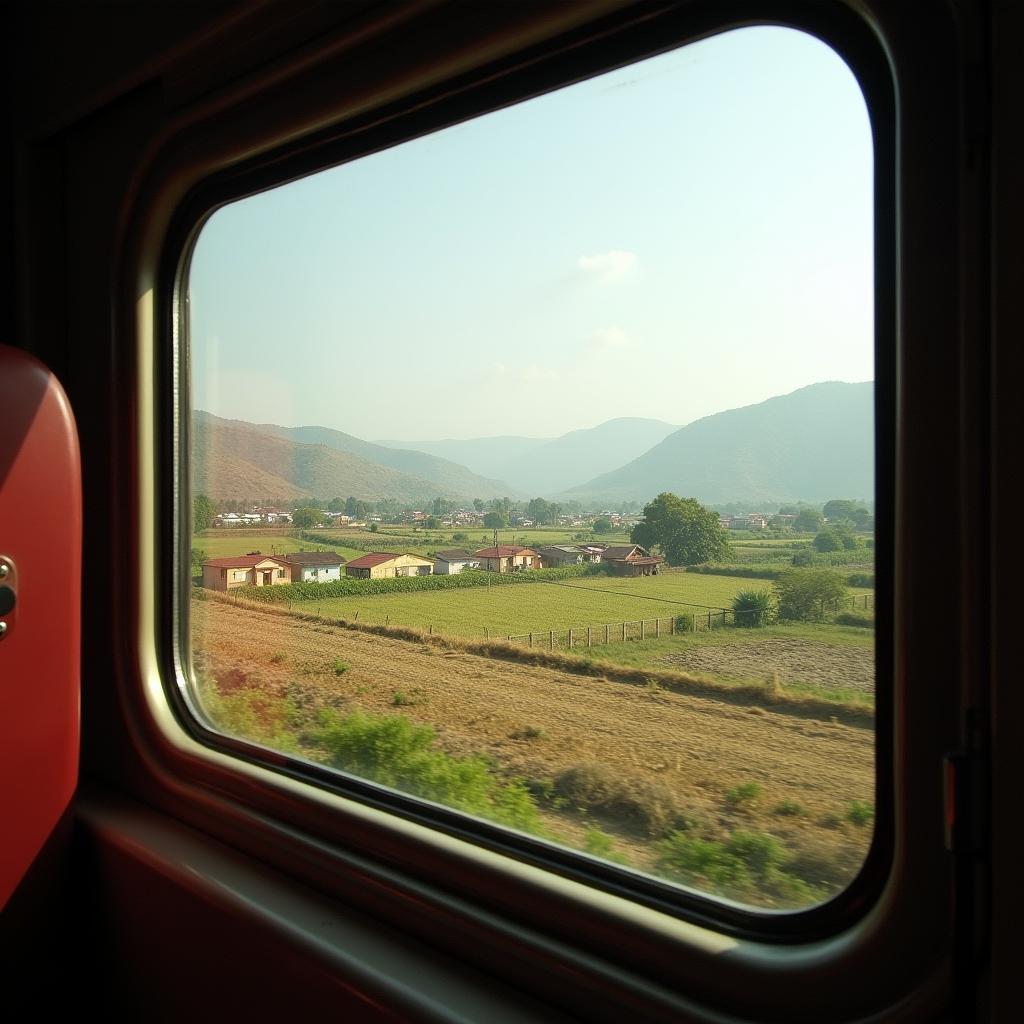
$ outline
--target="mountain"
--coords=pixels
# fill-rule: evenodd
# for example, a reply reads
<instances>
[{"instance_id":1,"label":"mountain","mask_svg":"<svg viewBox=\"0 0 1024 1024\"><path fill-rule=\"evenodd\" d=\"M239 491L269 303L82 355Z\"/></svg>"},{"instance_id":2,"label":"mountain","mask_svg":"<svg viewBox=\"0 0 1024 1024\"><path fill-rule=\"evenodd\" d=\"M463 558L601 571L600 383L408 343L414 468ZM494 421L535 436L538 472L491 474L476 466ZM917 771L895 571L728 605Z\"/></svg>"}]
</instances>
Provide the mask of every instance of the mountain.
<instances>
[{"instance_id":1,"label":"mountain","mask_svg":"<svg viewBox=\"0 0 1024 1024\"><path fill-rule=\"evenodd\" d=\"M752 501L771 503L801 500L819 502L838 496L870 497L874 493L873 382L856 383L828 382L813 385L754 405L707 416L675 431L640 457L623 466L563 492L563 497L607 502L627 500L647 501L660 492L669 491L710 504Z\"/></svg>"},{"instance_id":2,"label":"mountain","mask_svg":"<svg viewBox=\"0 0 1024 1024\"><path fill-rule=\"evenodd\" d=\"M592 428L575 430L544 444L525 455L510 460L500 466L501 476L520 488L524 488L532 495L550 495L564 490L575 481L584 481L618 467L648 450L678 428L659 420L639 418L616 418Z\"/></svg>"},{"instance_id":3,"label":"mountain","mask_svg":"<svg viewBox=\"0 0 1024 1024\"><path fill-rule=\"evenodd\" d=\"M639 418L616 418L592 428L576 430L554 439L534 439L522 437L501 437L429 442L379 442L386 445L400 444L437 454L443 452L479 472L486 470L489 475L505 480L515 489L530 496L548 496L565 490L567 486L613 469L645 452L677 428L659 420Z\"/></svg>"},{"instance_id":4,"label":"mountain","mask_svg":"<svg viewBox=\"0 0 1024 1024\"><path fill-rule=\"evenodd\" d=\"M486 478L455 462L420 450L399 449L368 441L327 427L309 426L289 428L271 424L257 424L256 429L297 443L319 445L355 456L368 462L398 470L429 482L434 487L433 496L473 498L516 497L507 484L497 480Z\"/></svg>"},{"instance_id":5,"label":"mountain","mask_svg":"<svg viewBox=\"0 0 1024 1024\"><path fill-rule=\"evenodd\" d=\"M515 436L495 436L469 439L447 439L432 441L412 441L380 440L374 443L390 448L412 449L458 463L479 474L504 479L501 469L505 464L526 455L549 442L550 439Z\"/></svg>"},{"instance_id":6,"label":"mountain","mask_svg":"<svg viewBox=\"0 0 1024 1024\"><path fill-rule=\"evenodd\" d=\"M437 496L466 499L483 495L472 487L465 492L441 485L436 481L372 462L357 455L322 444L297 442L243 421L223 419L202 411L193 413L192 457L194 490L217 500L252 498L283 501L313 495L323 498L354 496L366 500L390 497L403 501L421 501ZM467 471L463 471L468 482L479 480ZM499 493L493 484L490 493Z\"/></svg>"}]
</instances>

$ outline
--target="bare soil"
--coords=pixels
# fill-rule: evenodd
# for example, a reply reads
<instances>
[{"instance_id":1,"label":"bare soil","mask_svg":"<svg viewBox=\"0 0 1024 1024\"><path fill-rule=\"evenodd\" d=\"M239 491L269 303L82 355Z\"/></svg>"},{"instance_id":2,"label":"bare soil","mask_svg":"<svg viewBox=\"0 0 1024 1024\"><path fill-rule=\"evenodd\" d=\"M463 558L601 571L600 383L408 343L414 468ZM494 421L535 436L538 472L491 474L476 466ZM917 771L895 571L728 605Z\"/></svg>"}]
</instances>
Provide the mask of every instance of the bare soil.
<instances>
[{"instance_id":1,"label":"bare soil","mask_svg":"<svg viewBox=\"0 0 1024 1024\"><path fill-rule=\"evenodd\" d=\"M854 646L844 647L801 638L773 637L756 642L694 646L686 651L660 657L657 663L678 670L733 679L761 679L777 673L781 684L801 682L823 687L856 690L868 693L874 693L875 666L873 650Z\"/></svg>"},{"instance_id":2,"label":"bare soil","mask_svg":"<svg viewBox=\"0 0 1024 1024\"><path fill-rule=\"evenodd\" d=\"M209 601L192 603L193 644L199 659L218 681L222 693L243 689L289 698L304 712L323 707L401 714L435 727L439 742L451 755L482 754L508 775L551 781L579 765L599 765L642 787L651 781L670 788L676 800L712 834L740 828L768 831L807 858L806 877L837 886L857 869L871 833L844 820L849 801L873 801L874 741L872 729L797 716L780 707L733 704L718 699L581 676L297 619L283 614ZM591 822L616 836L617 846L642 867L654 862L650 839L613 821ZM743 809L735 806L726 795L731 788L751 781L763 787L761 796ZM590 822L577 817L562 834L582 832ZM800 812L782 817L777 808L786 800ZM336 675L336 660L348 667Z\"/></svg>"}]
</instances>

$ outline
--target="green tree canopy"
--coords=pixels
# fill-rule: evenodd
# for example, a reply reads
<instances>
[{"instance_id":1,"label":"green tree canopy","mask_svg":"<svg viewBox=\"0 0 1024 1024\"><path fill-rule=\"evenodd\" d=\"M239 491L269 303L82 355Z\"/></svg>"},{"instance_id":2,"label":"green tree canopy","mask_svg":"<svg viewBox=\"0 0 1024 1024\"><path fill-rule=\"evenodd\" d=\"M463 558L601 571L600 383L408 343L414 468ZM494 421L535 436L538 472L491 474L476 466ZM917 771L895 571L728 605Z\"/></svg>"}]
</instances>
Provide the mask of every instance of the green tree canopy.
<instances>
[{"instance_id":1,"label":"green tree canopy","mask_svg":"<svg viewBox=\"0 0 1024 1024\"><path fill-rule=\"evenodd\" d=\"M483 518L483 524L486 528L493 529L500 529L508 526L508 520L506 515L498 511L492 511L485 514Z\"/></svg>"},{"instance_id":2,"label":"green tree canopy","mask_svg":"<svg viewBox=\"0 0 1024 1024\"><path fill-rule=\"evenodd\" d=\"M775 584L778 600L780 617L793 620L820 619L847 595L847 589L841 577L835 572L829 569L793 568L785 571L780 575Z\"/></svg>"},{"instance_id":3,"label":"green tree canopy","mask_svg":"<svg viewBox=\"0 0 1024 1024\"><path fill-rule=\"evenodd\" d=\"M823 517L817 510L810 507L803 507L793 524L793 528L800 532L817 532L821 527L823 523Z\"/></svg>"},{"instance_id":4,"label":"green tree canopy","mask_svg":"<svg viewBox=\"0 0 1024 1024\"><path fill-rule=\"evenodd\" d=\"M293 525L300 528L307 528L317 526L322 522L323 516L320 510L308 506L295 509L292 519Z\"/></svg>"},{"instance_id":5,"label":"green tree canopy","mask_svg":"<svg viewBox=\"0 0 1024 1024\"><path fill-rule=\"evenodd\" d=\"M648 548L658 546L670 565L691 565L728 558L731 552L727 538L719 523L718 515L704 507L694 498L681 498L665 491L643 508L644 521L636 525L631 534L632 542Z\"/></svg>"},{"instance_id":6,"label":"green tree canopy","mask_svg":"<svg viewBox=\"0 0 1024 1024\"><path fill-rule=\"evenodd\" d=\"M849 528L842 525L836 525L824 528L815 537L813 543L814 548L820 552L826 552L855 549L857 545L856 539Z\"/></svg>"},{"instance_id":7,"label":"green tree canopy","mask_svg":"<svg viewBox=\"0 0 1024 1024\"><path fill-rule=\"evenodd\" d=\"M846 499L833 499L825 503L822 511L824 516L831 524L843 520L848 520L858 529L864 529L871 518L869 512L861 503Z\"/></svg>"},{"instance_id":8,"label":"green tree canopy","mask_svg":"<svg viewBox=\"0 0 1024 1024\"><path fill-rule=\"evenodd\" d=\"M604 534L611 533L614 528L610 519L606 517L597 517L593 523L593 532L596 534Z\"/></svg>"},{"instance_id":9,"label":"green tree canopy","mask_svg":"<svg viewBox=\"0 0 1024 1024\"><path fill-rule=\"evenodd\" d=\"M201 494L195 497L193 503L193 522L192 527L194 532L210 528L217 513L216 505L205 495Z\"/></svg>"}]
</instances>

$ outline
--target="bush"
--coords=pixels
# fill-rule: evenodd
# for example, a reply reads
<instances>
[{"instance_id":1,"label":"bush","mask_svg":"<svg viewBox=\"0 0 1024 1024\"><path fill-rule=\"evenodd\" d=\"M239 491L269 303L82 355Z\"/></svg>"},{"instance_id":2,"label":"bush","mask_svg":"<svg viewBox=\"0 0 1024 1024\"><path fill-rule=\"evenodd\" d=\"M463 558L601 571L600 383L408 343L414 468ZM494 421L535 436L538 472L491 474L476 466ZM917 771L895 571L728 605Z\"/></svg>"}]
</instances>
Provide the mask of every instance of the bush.
<instances>
[{"instance_id":1,"label":"bush","mask_svg":"<svg viewBox=\"0 0 1024 1024\"><path fill-rule=\"evenodd\" d=\"M517 781L503 782L491 773L486 762L478 757L454 757L434 748L435 732L430 726L416 724L400 715L377 715L355 712L342 716L332 710L324 710L312 738L325 751L327 763L334 767L410 794L530 832L542 832L535 801L523 784Z\"/></svg>"},{"instance_id":2,"label":"bush","mask_svg":"<svg viewBox=\"0 0 1024 1024\"><path fill-rule=\"evenodd\" d=\"M686 632L692 632L694 629L694 615L691 613L682 613L675 616L675 628L677 633Z\"/></svg>"},{"instance_id":3,"label":"bush","mask_svg":"<svg viewBox=\"0 0 1024 1024\"><path fill-rule=\"evenodd\" d=\"M763 793L763 787L754 781L737 785L726 792L725 799L728 804L735 808L746 808L751 807L759 801Z\"/></svg>"},{"instance_id":4,"label":"bush","mask_svg":"<svg viewBox=\"0 0 1024 1024\"><path fill-rule=\"evenodd\" d=\"M834 620L837 624L865 628L874 628L875 624L874 616L868 612L862 612L850 611L837 614Z\"/></svg>"},{"instance_id":5,"label":"bush","mask_svg":"<svg viewBox=\"0 0 1024 1024\"><path fill-rule=\"evenodd\" d=\"M487 586L512 585L533 582L560 580L600 574L606 567L587 564L512 573L496 573L479 570L465 570L461 573L450 575L430 575L376 579L348 577L326 582L306 582L266 587L249 586L236 588L232 593L247 600L265 603L284 603L340 597Z\"/></svg>"},{"instance_id":6,"label":"bush","mask_svg":"<svg viewBox=\"0 0 1024 1024\"><path fill-rule=\"evenodd\" d=\"M777 617L777 606L775 598L770 590L744 590L737 593L732 602L732 609L734 613L734 624L739 627L762 627L773 623Z\"/></svg>"},{"instance_id":7,"label":"bush","mask_svg":"<svg viewBox=\"0 0 1024 1024\"><path fill-rule=\"evenodd\" d=\"M697 838L677 831L657 845L659 852L658 869L667 876L702 889L716 891L737 899L766 898L770 902L796 906L812 902L820 895L811 885L787 871L788 856L782 844L771 835L737 830L724 842Z\"/></svg>"},{"instance_id":8,"label":"bush","mask_svg":"<svg viewBox=\"0 0 1024 1024\"><path fill-rule=\"evenodd\" d=\"M775 583L780 617L784 619L821 621L827 612L834 610L835 606L846 598L846 587L841 577L828 569L794 568L783 572Z\"/></svg>"},{"instance_id":9,"label":"bush","mask_svg":"<svg viewBox=\"0 0 1024 1024\"><path fill-rule=\"evenodd\" d=\"M863 827L873 822L874 818L874 809L872 805L864 801L854 800L848 804L846 815L846 819L856 825Z\"/></svg>"}]
</instances>

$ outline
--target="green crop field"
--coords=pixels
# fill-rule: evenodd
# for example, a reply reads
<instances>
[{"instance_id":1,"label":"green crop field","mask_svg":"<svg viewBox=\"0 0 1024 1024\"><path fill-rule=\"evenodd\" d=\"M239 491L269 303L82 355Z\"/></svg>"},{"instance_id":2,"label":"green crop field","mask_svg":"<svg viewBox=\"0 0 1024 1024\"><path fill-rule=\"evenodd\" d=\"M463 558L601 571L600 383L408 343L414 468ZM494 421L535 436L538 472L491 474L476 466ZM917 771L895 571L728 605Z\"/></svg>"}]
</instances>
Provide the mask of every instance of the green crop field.
<instances>
[{"instance_id":1,"label":"green crop field","mask_svg":"<svg viewBox=\"0 0 1024 1024\"><path fill-rule=\"evenodd\" d=\"M214 537L207 536L194 538L192 543L193 547L203 550L205 558L233 557L255 551L268 555L288 553L301 550L311 550L334 551L347 560L361 556L365 552L333 544L329 545L313 543L285 535L247 536L233 536L227 531L223 531L223 535Z\"/></svg>"},{"instance_id":2,"label":"green crop field","mask_svg":"<svg viewBox=\"0 0 1024 1024\"><path fill-rule=\"evenodd\" d=\"M402 625L468 637L481 637L486 629L493 636L656 618L694 611L694 605L718 608L727 607L736 593L745 589L760 589L760 581L696 574L675 573L636 579L611 579L604 577L587 580L414 593L342 597L296 603L303 611L317 608L324 617L351 619L377 624ZM850 588L850 595L872 593L868 590Z\"/></svg>"}]
</instances>

